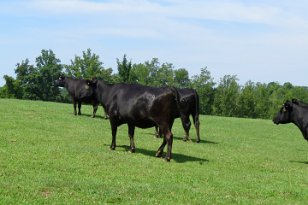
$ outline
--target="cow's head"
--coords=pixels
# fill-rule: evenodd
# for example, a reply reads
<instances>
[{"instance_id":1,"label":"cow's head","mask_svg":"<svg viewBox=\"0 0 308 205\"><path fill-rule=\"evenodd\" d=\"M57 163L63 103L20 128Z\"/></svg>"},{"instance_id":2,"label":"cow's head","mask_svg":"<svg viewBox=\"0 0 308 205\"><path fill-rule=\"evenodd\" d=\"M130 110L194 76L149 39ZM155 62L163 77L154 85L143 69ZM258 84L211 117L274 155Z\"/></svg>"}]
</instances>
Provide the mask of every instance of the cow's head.
<instances>
[{"instance_id":1,"label":"cow's head","mask_svg":"<svg viewBox=\"0 0 308 205\"><path fill-rule=\"evenodd\" d=\"M292 103L293 103L298 105L300 102L298 99L294 98L292 99Z\"/></svg>"},{"instance_id":2,"label":"cow's head","mask_svg":"<svg viewBox=\"0 0 308 205\"><path fill-rule=\"evenodd\" d=\"M291 121L291 115L293 108L293 103L289 101L286 101L282 106L279 111L276 115L273 120L274 123L278 125L279 124L283 124L290 123Z\"/></svg>"},{"instance_id":3,"label":"cow's head","mask_svg":"<svg viewBox=\"0 0 308 205\"><path fill-rule=\"evenodd\" d=\"M93 77L92 79L88 81L88 85L94 89L96 88L98 80L96 77Z\"/></svg>"},{"instance_id":4,"label":"cow's head","mask_svg":"<svg viewBox=\"0 0 308 205\"><path fill-rule=\"evenodd\" d=\"M79 82L80 87L75 91L77 96L79 97L77 98L84 99L88 99L93 97L94 95L94 93L93 84L91 80L86 80Z\"/></svg>"},{"instance_id":5,"label":"cow's head","mask_svg":"<svg viewBox=\"0 0 308 205\"><path fill-rule=\"evenodd\" d=\"M62 75L61 74L57 80L55 80L55 86L64 87L65 85L65 81L66 77Z\"/></svg>"},{"instance_id":6,"label":"cow's head","mask_svg":"<svg viewBox=\"0 0 308 205\"><path fill-rule=\"evenodd\" d=\"M97 81L97 78L95 77L94 76L91 80L92 85L96 85Z\"/></svg>"},{"instance_id":7,"label":"cow's head","mask_svg":"<svg viewBox=\"0 0 308 205\"><path fill-rule=\"evenodd\" d=\"M91 89L89 90L93 90L94 86L95 88L96 82L97 81L93 82L93 80L86 80L85 90L86 89L87 90Z\"/></svg>"}]
</instances>

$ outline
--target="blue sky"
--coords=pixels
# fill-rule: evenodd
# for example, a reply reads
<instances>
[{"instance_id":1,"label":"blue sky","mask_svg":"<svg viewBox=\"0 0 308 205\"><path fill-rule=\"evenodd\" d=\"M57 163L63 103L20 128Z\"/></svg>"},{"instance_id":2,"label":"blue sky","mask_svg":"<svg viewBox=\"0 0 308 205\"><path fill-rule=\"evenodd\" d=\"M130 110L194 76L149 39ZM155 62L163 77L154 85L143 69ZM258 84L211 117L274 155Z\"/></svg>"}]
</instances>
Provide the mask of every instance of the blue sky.
<instances>
[{"instance_id":1,"label":"blue sky","mask_svg":"<svg viewBox=\"0 0 308 205\"><path fill-rule=\"evenodd\" d=\"M173 63L175 68L186 68L191 76L200 73L200 69L207 66L212 76L217 83L225 74L236 75L242 84L248 81L267 83L274 81L281 83L290 82L295 85L308 86L308 17L308 0L302 0L245 0L165 0L107 0L103 1L95 0L17 0L4 1L0 0L0 24L1 28L0 37L0 87L4 84L3 75L15 76L14 71L16 64L28 58L33 65L35 58L39 56L42 49L52 49L62 63L69 64L75 55L81 56L82 52L89 48L99 56L105 67L111 67L116 72L116 58L122 58L125 53L134 64L157 58L161 63L166 62Z\"/></svg>"}]
</instances>

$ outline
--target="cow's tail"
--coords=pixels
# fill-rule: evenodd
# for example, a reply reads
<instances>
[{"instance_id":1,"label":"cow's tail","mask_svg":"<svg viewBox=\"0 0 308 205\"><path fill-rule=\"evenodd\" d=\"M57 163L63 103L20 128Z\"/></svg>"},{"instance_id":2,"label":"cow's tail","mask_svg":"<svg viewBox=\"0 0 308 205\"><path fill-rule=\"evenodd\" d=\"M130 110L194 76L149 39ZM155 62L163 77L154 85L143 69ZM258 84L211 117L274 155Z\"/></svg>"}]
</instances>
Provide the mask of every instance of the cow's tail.
<instances>
[{"instance_id":1,"label":"cow's tail","mask_svg":"<svg viewBox=\"0 0 308 205\"><path fill-rule=\"evenodd\" d=\"M170 89L171 89L175 99L177 108L177 113L174 114L176 115L178 115L182 114L180 112L180 95L178 91L175 87L170 87Z\"/></svg>"},{"instance_id":2,"label":"cow's tail","mask_svg":"<svg viewBox=\"0 0 308 205\"><path fill-rule=\"evenodd\" d=\"M192 117L194 117L193 119L196 130L196 142L200 142L200 128L199 113L199 96L196 90L194 90L196 99L195 100L196 105L195 107L196 111L195 109L195 115Z\"/></svg>"}]
</instances>

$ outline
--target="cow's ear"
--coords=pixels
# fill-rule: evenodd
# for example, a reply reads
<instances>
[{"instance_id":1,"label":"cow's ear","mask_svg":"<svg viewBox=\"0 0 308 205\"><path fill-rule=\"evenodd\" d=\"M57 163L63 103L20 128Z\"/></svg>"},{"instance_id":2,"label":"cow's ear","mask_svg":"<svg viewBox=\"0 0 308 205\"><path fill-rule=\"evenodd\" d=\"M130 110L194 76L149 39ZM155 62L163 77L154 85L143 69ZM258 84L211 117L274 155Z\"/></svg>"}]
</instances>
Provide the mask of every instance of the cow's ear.
<instances>
[{"instance_id":1,"label":"cow's ear","mask_svg":"<svg viewBox=\"0 0 308 205\"><path fill-rule=\"evenodd\" d=\"M95 77L93 77L91 81L93 85L96 85L97 81L97 78Z\"/></svg>"},{"instance_id":2,"label":"cow's ear","mask_svg":"<svg viewBox=\"0 0 308 205\"><path fill-rule=\"evenodd\" d=\"M292 99L292 103L297 104L298 104L298 99L294 99L296 98Z\"/></svg>"}]
</instances>

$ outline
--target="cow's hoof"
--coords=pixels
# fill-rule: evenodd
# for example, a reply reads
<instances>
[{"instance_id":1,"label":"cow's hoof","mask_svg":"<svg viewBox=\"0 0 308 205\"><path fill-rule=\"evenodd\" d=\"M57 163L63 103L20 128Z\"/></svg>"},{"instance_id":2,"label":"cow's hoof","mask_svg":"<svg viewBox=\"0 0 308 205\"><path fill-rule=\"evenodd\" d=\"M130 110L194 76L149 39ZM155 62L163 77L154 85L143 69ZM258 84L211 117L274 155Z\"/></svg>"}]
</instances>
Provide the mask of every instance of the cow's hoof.
<instances>
[{"instance_id":1,"label":"cow's hoof","mask_svg":"<svg viewBox=\"0 0 308 205\"><path fill-rule=\"evenodd\" d=\"M190 141L190 139L185 137L183 139L184 142Z\"/></svg>"},{"instance_id":2,"label":"cow's hoof","mask_svg":"<svg viewBox=\"0 0 308 205\"><path fill-rule=\"evenodd\" d=\"M200 143L200 139L196 141L196 143Z\"/></svg>"},{"instance_id":3,"label":"cow's hoof","mask_svg":"<svg viewBox=\"0 0 308 205\"><path fill-rule=\"evenodd\" d=\"M171 158L169 157L167 157L164 159L168 162L170 162Z\"/></svg>"},{"instance_id":4,"label":"cow's hoof","mask_svg":"<svg viewBox=\"0 0 308 205\"><path fill-rule=\"evenodd\" d=\"M154 155L157 157L161 157L162 156L162 152L160 151L159 151Z\"/></svg>"},{"instance_id":5,"label":"cow's hoof","mask_svg":"<svg viewBox=\"0 0 308 205\"><path fill-rule=\"evenodd\" d=\"M135 148L131 149L130 150L131 153L135 153Z\"/></svg>"},{"instance_id":6,"label":"cow's hoof","mask_svg":"<svg viewBox=\"0 0 308 205\"><path fill-rule=\"evenodd\" d=\"M115 150L115 146L110 146L110 150Z\"/></svg>"}]
</instances>

